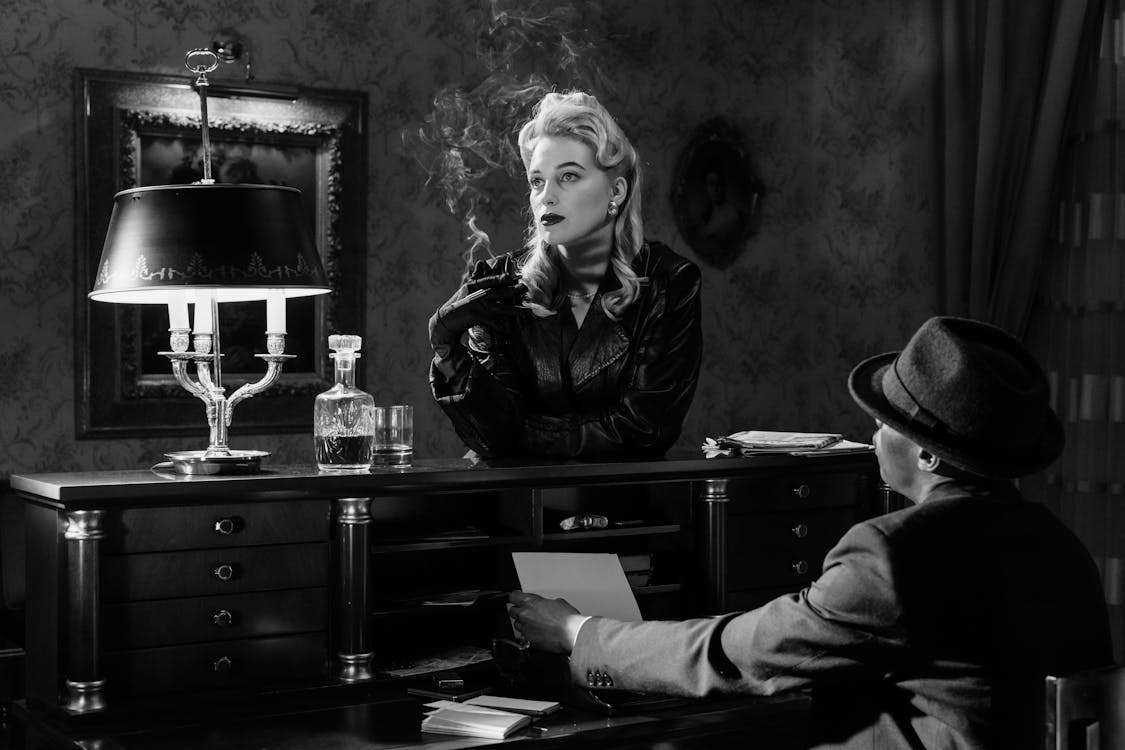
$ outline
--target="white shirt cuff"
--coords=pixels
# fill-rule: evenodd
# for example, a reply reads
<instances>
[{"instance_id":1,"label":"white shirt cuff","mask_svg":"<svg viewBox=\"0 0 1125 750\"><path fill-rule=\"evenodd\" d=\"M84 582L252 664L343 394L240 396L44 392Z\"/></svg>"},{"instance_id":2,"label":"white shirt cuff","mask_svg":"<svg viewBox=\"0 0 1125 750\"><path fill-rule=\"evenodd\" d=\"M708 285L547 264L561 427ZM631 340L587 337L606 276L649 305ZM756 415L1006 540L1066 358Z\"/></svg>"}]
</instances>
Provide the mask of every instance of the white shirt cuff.
<instances>
[{"instance_id":1,"label":"white shirt cuff","mask_svg":"<svg viewBox=\"0 0 1125 750\"><path fill-rule=\"evenodd\" d=\"M570 647L572 651L576 643L579 634L582 627L592 616L582 616L573 626L573 630L571 634L571 638Z\"/></svg>"}]
</instances>

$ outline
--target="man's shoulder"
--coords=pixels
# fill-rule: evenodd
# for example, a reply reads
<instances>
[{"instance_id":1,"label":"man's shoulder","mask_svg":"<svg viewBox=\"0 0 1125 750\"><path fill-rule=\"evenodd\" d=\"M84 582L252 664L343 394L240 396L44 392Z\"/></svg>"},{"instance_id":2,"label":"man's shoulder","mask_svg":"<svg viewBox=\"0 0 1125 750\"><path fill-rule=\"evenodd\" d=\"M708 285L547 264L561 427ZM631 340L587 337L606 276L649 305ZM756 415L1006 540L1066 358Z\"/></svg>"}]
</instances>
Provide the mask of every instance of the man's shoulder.
<instances>
[{"instance_id":1,"label":"man's shoulder","mask_svg":"<svg viewBox=\"0 0 1125 750\"><path fill-rule=\"evenodd\" d=\"M950 482L942 486L925 501L894 512L865 521L889 538L916 540L920 537L936 534L949 533L961 538L972 535L968 529L1008 524L1039 526L1055 524L1042 507L1023 498L1019 491L1009 483L1000 482L974 483Z\"/></svg>"}]
</instances>

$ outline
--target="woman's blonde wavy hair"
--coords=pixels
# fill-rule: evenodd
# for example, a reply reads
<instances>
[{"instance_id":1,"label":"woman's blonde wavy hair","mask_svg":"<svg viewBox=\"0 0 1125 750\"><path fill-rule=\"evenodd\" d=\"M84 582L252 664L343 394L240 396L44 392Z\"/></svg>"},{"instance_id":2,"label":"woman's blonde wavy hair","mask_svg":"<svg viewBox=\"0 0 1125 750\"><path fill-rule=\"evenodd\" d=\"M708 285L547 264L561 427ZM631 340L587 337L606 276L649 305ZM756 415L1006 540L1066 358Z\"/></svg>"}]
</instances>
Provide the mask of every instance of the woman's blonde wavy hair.
<instances>
[{"instance_id":1,"label":"woman's blonde wavy hair","mask_svg":"<svg viewBox=\"0 0 1125 750\"><path fill-rule=\"evenodd\" d=\"M532 152L538 140L545 136L561 136L573 138L590 146L594 150L596 164L613 180L620 176L625 178L627 185L626 195L614 220L610 265L620 284L620 288L601 296L601 302L606 314L615 319L637 298L642 279L637 276L631 264L644 243L642 212L642 173L636 152L614 119L594 96L582 92L556 93L547 93L537 105L532 118L519 131L518 144L525 169L529 165ZM532 215L525 245L529 252L523 255L520 265L521 278L528 289L528 305L537 316L554 315L564 298L560 287L557 249L542 239L540 226Z\"/></svg>"}]
</instances>

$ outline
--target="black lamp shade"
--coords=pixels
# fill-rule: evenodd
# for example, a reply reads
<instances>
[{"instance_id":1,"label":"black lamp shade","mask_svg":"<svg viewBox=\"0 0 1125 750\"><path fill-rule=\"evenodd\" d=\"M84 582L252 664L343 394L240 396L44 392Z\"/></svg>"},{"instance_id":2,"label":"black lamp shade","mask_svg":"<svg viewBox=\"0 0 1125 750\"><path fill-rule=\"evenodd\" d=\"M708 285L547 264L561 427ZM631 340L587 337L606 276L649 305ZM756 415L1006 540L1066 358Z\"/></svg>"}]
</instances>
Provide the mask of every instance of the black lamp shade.
<instances>
[{"instance_id":1,"label":"black lamp shade","mask_svg":"<svg viewBox=\"0 0 1125 750\"><path fill-rule=\"evenodd\" d=\"M91 300L124 303L165 303L171 289L211 289L220 303L266 299L268 289L284 289L286 298L328 293L331 289L317 249L303 220L299 189L262 185L194 184L135 188L117 193L93 289L88 295Z\"/></svg>"}]
</instances>

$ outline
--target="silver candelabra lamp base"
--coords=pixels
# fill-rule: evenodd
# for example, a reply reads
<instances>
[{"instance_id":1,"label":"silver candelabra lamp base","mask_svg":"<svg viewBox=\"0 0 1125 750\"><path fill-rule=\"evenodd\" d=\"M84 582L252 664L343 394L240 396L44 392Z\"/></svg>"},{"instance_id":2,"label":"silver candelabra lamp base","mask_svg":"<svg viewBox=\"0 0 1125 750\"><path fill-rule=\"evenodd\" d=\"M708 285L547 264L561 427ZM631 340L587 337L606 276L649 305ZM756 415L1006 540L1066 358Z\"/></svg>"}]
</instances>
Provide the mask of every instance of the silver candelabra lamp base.
<instances>
[{"instance_id":1,"label":"silver candelabra lamp base","mask_svg":"<svg viewBox=\"0 0 1125 750\"><path fill-rule=\"evenodd\" d=\"M158 352L170 359L177 382L189 392L204 402L209 426L209 447L205 450L178 451L165 454L176 473L188 475L251 474L259 471L261 459L270 454L264 450L233 450L227 444L227 435L234 407L242 401L264 391L273 385L280 376L285 361L296 356L284 353L285 337L283 333L267 332L267 353L254 355L267 363L267 373L257 382L244 384L227 397L221 383L221 354L219 350L218 317L217 303L212 299L215 333L191 333L189 329L170 329L171 351ZM188 374L188 365L195 362L196 380ZM194 351L187 351L190 337Z\"/></svg>"}]
</instances>

